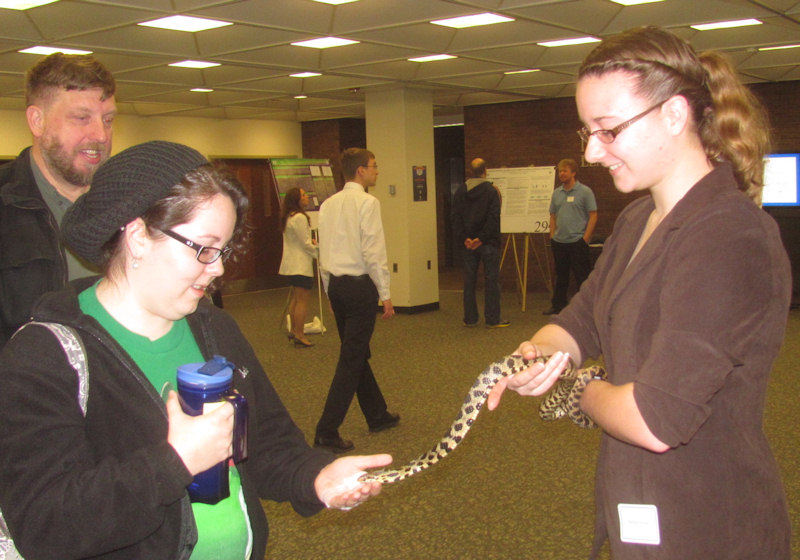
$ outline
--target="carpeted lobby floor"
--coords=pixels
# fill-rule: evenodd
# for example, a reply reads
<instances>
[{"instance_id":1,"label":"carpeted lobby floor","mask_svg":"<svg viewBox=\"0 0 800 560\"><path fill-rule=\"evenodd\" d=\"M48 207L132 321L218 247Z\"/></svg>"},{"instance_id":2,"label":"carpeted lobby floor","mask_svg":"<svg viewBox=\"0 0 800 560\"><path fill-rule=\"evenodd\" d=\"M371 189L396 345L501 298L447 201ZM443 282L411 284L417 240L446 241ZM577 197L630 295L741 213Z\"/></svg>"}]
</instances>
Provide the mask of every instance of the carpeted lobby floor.
<instances>
[{"instance_id":1,"label":"carpeted lobby floor","mask_svg":"<svg viewBox=\"0 0 800 560\"><path fill-rule=\"evenodd\" d=\"M328 559L371 560L434 558L449 559L585 559L591 544L593 525L593 478L599 431L583 430L567 422L543 423L535 415L539 400L508 393L497 411L481 413L468 436L455 452L433 468L398 484L385 487L381 495L350 512L326 511L307 519L297 516L288 504L264 503L271 526L267 557L274 560ZM371 363L391 410L402 414L399 428L371 435L356 404L352 406L340 433L355 442L357 454L389 452L400 465L428 450L446 431L477 374L492 361L511 352L547 320L540 312L550 306L547 294L529 294L524 314L516 293L503 294L503 315L512 325L505 329L463 328L461 318L461 293L451 271L440 282L440 310L414 315L398 315L388 321L379 320L373 338ZM280 324L288 293L287 289L225 296L225 308L237 319L295 420L311 442L338 356L338 338L333 318L323 298L322 314L328 333L309 335L316 347L298 350L288 343ZM791 311L784 348L774 369L769 392L765 428L782 469L796 538L800 515L800 476L795 467L800 461L796 432L800 414L796 375L800 345L800 311ZM800 558L800 542L793 538L794 558ZM320 314L314 297L309 317Z\"/></svg>"}]
</instances>

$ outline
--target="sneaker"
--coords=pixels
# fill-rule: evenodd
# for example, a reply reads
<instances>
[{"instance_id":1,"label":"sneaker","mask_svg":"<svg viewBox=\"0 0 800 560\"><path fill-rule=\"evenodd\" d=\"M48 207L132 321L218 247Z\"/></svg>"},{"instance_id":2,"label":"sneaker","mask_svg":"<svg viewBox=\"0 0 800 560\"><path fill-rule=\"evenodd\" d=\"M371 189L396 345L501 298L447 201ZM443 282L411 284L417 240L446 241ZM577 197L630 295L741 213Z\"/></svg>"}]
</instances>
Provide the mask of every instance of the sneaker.
<instances>
[{"instance_id":1,"label":"sneaker","mask_svg":"<svg viewBox=\"0 0 800 560\"><path fill-rule=\"evenodd\" d=\"M501 321L495 324L487 324L486 327L491 329L496 328L500 328L507 327L510 325L510 321L505 320L501 320Z\"/></svg>"}]
</instances>

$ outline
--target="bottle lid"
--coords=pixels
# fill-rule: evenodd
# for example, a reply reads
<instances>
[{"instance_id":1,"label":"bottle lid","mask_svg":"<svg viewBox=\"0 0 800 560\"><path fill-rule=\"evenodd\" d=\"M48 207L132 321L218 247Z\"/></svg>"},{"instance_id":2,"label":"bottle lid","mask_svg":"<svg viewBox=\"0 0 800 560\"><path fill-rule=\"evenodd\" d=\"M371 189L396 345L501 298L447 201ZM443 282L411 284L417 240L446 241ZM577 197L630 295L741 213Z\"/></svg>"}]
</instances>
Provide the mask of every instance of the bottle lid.
<instances>
[{"instance_id":1,"label":"bottle lid","mask_svg":"<svg viewBox=\"0 0 800 560\"><path fill-rule=\"evenodd\" d=\"M213 389L229 385L231 381L234 367L234 364L228 361L224 357L215 355L212 359L206 362L184 364L178 367L177 374L178 383L182 384L194 386L205 389Z\"/></svg>"}]
</instances>

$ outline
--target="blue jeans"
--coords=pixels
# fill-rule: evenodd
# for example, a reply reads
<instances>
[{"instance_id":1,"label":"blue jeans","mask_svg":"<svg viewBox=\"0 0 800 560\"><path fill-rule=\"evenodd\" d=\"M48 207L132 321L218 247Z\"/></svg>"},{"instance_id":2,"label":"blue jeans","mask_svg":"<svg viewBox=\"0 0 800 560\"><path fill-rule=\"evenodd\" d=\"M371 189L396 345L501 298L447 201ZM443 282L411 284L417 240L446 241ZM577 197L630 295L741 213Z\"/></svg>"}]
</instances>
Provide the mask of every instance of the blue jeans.
<instances>
[{"instance_id":1,"label":"blue jeans","mask_svg":"<svg viewBox=\"0 0 800 560\"><path fill-rule=\"evenodd\" d=\"M500 248L495 246L485 244L474 250L463 248L464 286L463 294L464 314L464 323L469 324L477 323L479 319L476 297L476 284L479 262L483 261L485 283L484 298L484 314L486 324L491 325L500 323L500 288L499 279L500 257Z\"/></svg>"}]
</instances>

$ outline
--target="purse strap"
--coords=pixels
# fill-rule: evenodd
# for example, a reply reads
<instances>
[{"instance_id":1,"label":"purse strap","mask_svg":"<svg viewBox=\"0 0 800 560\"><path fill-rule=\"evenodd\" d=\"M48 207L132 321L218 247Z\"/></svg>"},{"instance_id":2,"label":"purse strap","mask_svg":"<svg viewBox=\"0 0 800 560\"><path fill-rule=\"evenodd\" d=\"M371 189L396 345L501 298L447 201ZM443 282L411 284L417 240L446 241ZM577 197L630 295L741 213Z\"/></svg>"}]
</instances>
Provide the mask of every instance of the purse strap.
<instances>
[{"instance_id":1,"label":"purse strap","mask_svg":"<svg viewBox=\"0 0 800 560\"><path fill-rule=\"evenodd\" d=\"M42 326L50 330L59 341L70 364L76 372L78 379L78 385L77 400L83 415L86 415L89 391L89 374L85 351L83 344L75 329L62 324L49 322L40 322L34 321L23 325L17 332L23 328L32 325ZM0 560L24 560L15 547L2 513L0 510Z\"/></svg>"}]
</instances>

